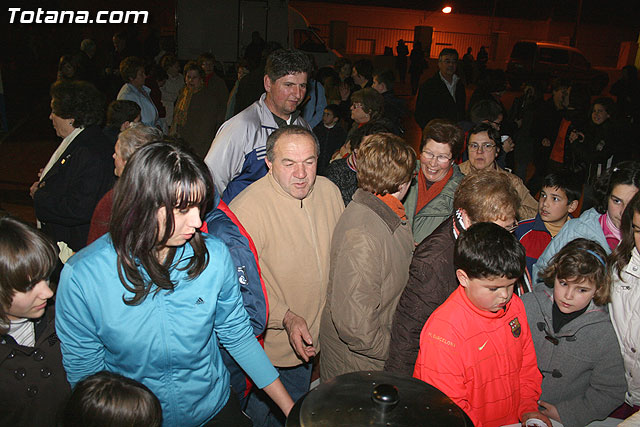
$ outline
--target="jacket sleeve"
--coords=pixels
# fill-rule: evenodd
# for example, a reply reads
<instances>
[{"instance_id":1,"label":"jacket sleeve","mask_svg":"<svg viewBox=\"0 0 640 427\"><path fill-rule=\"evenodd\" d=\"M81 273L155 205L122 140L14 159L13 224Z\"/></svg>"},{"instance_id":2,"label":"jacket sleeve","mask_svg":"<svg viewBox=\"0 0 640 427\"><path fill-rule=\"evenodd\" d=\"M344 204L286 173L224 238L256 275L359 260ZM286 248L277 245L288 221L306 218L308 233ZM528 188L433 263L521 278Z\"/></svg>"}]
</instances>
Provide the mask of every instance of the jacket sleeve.
<instances>
[{"instance_id":1,"label":"jacket sleeve","mask_svg":"<svg viewBox=\"0 0 640 427\"><path fill-rule=\"evenodd\" d=\"M386 359L389 342L389 334L387 328L380 324L381 297L384 280L380 263L381 247L368 233L363 233L361 228L355 228L346 232L344 238L345 244L340 251L336 251L335 256L331 261L333 271L331 275L334 279L330 303L332 320L340 338L352 351L374 359L382 360Z\"/></svg>"},{"instance_id":2,"label":"jacket sleeve","mask_svg":"<svg viewBox=\"0 0 640 427\"><path fill-rule=\"evenodd\" d=\"M57 172L65 176L53 176L49 182L46 175L43 181L44 185L34 193L34 206L37 218L43 222L50 222L66 226L76 226L90 223L95 207L100 197L107 178L107 169L95 151L86 147L79 147L72 154L67 165L56 167L65 168ZM83 137L81 133L77 138Z\"/></svg>"},{"instance_id":3,"label":"jacket sleeve","mask_svg":"<svg viewBox=\"0 0 640 427\"><path fill-rule=\"evenodd\" d=\"M454 331L449 323L432 318L425 326L420 336L420 349L413 372L413 376L435 387L452 400L471 417L476 426L478 420L474 420L470 412L471 406L468 400L470 393L465 384L469 381L465 378L465 367L460 351L461 339Z\"/></svg>"},{"instance_id":4,"label":"jacket sleeve","mask_svg":"<svg viewBox=\"0 0 640 427\"><path fill-rule=\"evenodd\" d=\"M524 344L522 352L522 364L519 376L520 380L520 402L518 414L521 420L523 413L538 411L538 403L541 393L542 376L539 370L534 346L524 306L521 301L518 300L521 310L520 321L521 323L522 337Z\"/></svg>"},{"instance_id":5,"label":"jacket sleeve","mask_svg":"<svg viewBox=\"0 0 640 427\"><path fill-rule=\"evenodd\" d=\"M215 187L219 194L222 195L229 184L241 172L246 152L247 123L242 120L242 116L236 116L223 124L218 131L204 160L212 175Z\"/></svg>"},{"instance_id":6,"label":"jacket sleeve","mask_svg":"<svg viewBox=\"0 0 640 427\"><path fill-rule=\"evenodd\" d=\"M271 363L253 334L248 315L243 305L235 271L230 255L226 247L222 247L215 258L220 265L220 272L222 283L216 307L214 330L222 345L227 349L234 359L251 378L259 388L263 388L273 382L278 376L277 372Z\"/></svg>"},{"instance_id":7,"label":"jacket sleeve","mask_svg":"<svg viewBox=\"0 0 640 427\"><path fill-rule=\"evenodd\" d=\"M448 298L449 293L443 291L444 282L428 262L416 259L415 254L410 267L408 283L401 296L393 319L388 358L385 364L385 370L406 375L412 375L419 349L420 335L422 329L432 313L439 306Z\"/></svg>"},{"instance_id":8,"label":"jacket sleeve","mask_svg":"<svg viewBox=\"0 0 640 427\"><path fill-rule=\"evenodd\" d=\"M580 236L575 233L572 226L569 221L551 241L540 256L532 268L532 286L538 283L542 283L540 275L547 266L554 255L567 243Z\"/></svg>"},{"instance_id":9,"label":"jacket sleeve","mask_svg":"<svg viewBox=\"0 0 640 427\"><path fill-rule=\"evenodd\" d=\"M598 342L598 348L603 349L600 353L604 356L593 365L590 378L589 385L584 394L577 396L573 396L569 399L556 404L563 425L567 427L577 427L586 425L595 420L604 419L616 408L624 402L625 394L627 387L623 363L615 333L612 327L608 327L609 332L602 335L602 341Z\"/></svg>"},{"instance_id":10,"label":"jacket sleeve","mask_svg":"<svg viewBox=\"0 0 640 427\"><path fill-rule=\"evenodd\" d=\"M234 214L221 199L218 206L206 216L208 231L223 241L229 250L236 268L237 276L245 309L249 315L255 336L259 336L265 331L268 311L266 290L261 276L256 249L251 237Z\"/></svg>"},{"instance_id":11,"label":"jacket sleeve","mask_svg":"<svg viewBox=\"0 0 640 427\"><path fill-rule=\"evenodd\" d=\"M67 264L62 271L56 299L56 331L61 343L61 350L63 358L63 364L69 382L72 387L78 382L88 376L105 369L105 349L97 334L98 327L90 310L90 301L87 301L82 287L81 278L74 274L73 265Z\"/></svg>"}]
</instances>

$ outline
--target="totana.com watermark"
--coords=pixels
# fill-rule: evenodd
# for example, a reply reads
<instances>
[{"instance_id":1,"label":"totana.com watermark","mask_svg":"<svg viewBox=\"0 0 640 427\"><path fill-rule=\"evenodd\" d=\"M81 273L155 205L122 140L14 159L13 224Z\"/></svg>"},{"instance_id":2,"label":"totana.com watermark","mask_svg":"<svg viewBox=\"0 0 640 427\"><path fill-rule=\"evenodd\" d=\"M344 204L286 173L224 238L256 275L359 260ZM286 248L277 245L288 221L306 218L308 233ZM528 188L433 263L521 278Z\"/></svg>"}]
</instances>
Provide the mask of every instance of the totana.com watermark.
<instances>
[{"instance_id":1,"label":"totana.com watermark","mask_svg":"<svg viewBox=\"0 0 640 427\"><path fill-rule=\"evenodd\" d=\"M148 11L109 11L105 10L97 11L94 16L88 11L43 10L41 7L36 10L23 10L17 7L10 7L8 10L10 14L9 23L33 24L34 23L54 24L73 23L78 24L97 23L112 24L147 23L149 14Z\"/></svg>"}]
</instances>

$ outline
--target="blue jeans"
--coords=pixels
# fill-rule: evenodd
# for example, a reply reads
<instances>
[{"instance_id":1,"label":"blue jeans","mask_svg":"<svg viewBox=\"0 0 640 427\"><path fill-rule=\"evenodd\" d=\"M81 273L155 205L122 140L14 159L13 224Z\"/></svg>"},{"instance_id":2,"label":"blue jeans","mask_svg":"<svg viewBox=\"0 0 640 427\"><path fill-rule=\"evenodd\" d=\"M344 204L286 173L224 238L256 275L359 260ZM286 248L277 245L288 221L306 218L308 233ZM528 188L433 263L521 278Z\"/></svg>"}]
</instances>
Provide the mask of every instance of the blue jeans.
<instances>
[{"instance_id":1,"label":"blue jeans","mask_svg":"<svg viewBox=\"0 0 640 427\"><path fill-rule=\"evenodd\" d=\"M251 418L255 427L283 427L285 422L285 417L275 403L268 397L264 391L258 389L254 389L249 396L246 412ZM312 372L312 361L295 367L285 368L276 368L279 373L281 381L293 400L295 402L309 391L310 383Z\"/></svg>"}]
</instances>

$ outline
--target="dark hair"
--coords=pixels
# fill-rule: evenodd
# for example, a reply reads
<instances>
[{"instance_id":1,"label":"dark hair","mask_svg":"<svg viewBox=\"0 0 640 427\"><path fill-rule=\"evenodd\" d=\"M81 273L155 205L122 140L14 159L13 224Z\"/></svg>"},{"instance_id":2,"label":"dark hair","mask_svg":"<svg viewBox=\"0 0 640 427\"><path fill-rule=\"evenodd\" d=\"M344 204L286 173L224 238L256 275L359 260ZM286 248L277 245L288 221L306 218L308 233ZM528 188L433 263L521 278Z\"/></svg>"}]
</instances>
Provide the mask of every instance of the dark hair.
<instances>
[{"instance_id":1,"label":"dark hair","mask_svg":"<svg viewBox=\"0 0 640 427\"><path fill-rule=\"evenodd\" d=\"M459 59L459 55L456 49L450 48L445 48L443 49L442 49L438 56L438 60L442 59L443 55L444 56L452 55Z\"/></svg>"},{"instance_id":2,"label":"dark hair","mask_svg":"<svg viewBox=\"0 0 640 427\"><path fill-rule=\"evenodd\" d=\"M640 162L632 161L625 161L608 170L595 181L594 188L598 202L595 208L599 213L604 214L608 208L608 200L614 188L619 185L631 185L640 189Z\"/></svg>"},{"instance_id":3,"label":"dark hair","mask_svg":"<svg viewBox=\"0 0 640 427\"><path fill-rule=\"evenodd\" d=\"M551 81L551 86L552 92L555 91L568 88L571 87L571 81L567 79L563 78L556 78Z\"/></svg>"},{"instance_id":4,"label":"dark hair","mask_svg":"<svg viewBox=\"0 0 640 427\"><path fill-rule=\"evenodd\" d=\"M133 122L141 113L141 108L136 102L128 100L115 100L110 103L107 109L107 126L115 127L119 129L126 122Z\"/></svg>"},{"instance_id":5,"label":"dark hair","mask_svg":"<svg viewBox=\"0 0 640 427\"><path fill-rule=\"evenodd\" d=\"M445 119L433 119L427 123L423 131L420 147L420 151L424 150L428 140L430 139L436 142L449 145L452 154L452 158L455 159L459 157L461 153L464 141L464 131L454 123Z\"/></svg>"},{"instance_id":6,"label":"dark hair","mask_svg":"<svg viewBox=\"0 0 640 427\"><path fill-rule=\"evenodd\" d=\"M371 61L367 59L360 59L353 64L353 67L359 75L363 76L366 80L370 81L372 79L373 69L373 65Z\"/></svg>"},{"instance_id":7,"label":"dark hair","mask_svg":"<svg viewBox=\"0 0 640 427\"><path fill-rule=\"evenodd\" d=\"M389 70L385 70L383 71L378 71L374 73L374 77L378 80L378 82L385 85L388 91L393 90L395 81L395 77L393 71Z\"/></svg>"},{"instance_id":8,"label":"dark hair","mask_svg":"<svg viewBox=\"0 0 640 427\"><path fill-rule=\"evenodd\" d=\"M467 147L469 143L471 136L484 132L487 132L489 139L496 144L496 150L499 151L502 147L502 143L499 131L494 128L490 123L478 123L468 132L467 141Z\"/></svg>"},{"instance_id":9,"label":"dark hair","mask_svg":"<svg viewBox=\"0 0 640 427\"><path fill-rule=\"evenodd\" d=\"M334 116L335 117L339 118L340 116L340 108L335 104L329 104L325 106L324 110L329 110Z\"/></svg>"},{"instance_id":10,"label":"dark hair","mask_svg":"<svg viewBox=\"0 0 640 427\"><path fill-rule=\"evenodd\" d=\"M592 282L597 287L593 299L596 305L604 305L610 301L610 293L611 277L605 264L607 256L606 252L597 242L583 238L578 238L569 242L558 252L554 255L545 269L540 273L540 277L548 287L554 287L555 279L570 280L580 283L585 280Z\"/></svg>"},{"instance_id":11,"label":"dark hair","mask_svg":"<svg viewBox=\"0 0 640 427\"><path fill-rule=\"evenodd\" d=\"M336 73L339 73L342 68L346 65L349 65L350 69L352 67L352 63L348 58L344 57L341 57L337 58L333 66L336 71Z\"/></svg>"},{"instance_id":12,"label":"dark hair","mask_svg":"<svg viewBox=\"0 0 640 427\"><path fill-rule=\"evenodd\" d=\"M214 63L216 62L216 58L215 57L212 53L208 52L204 52L198 56L196 61L195 62L197 63L198 67L202 67L203 63L206 61L210 61Z\"/></svg>"},{"instance_id":13,"label":"dark hair","mask_svg":"<svg viewBox=\"0 0 640 427\"><path fill-rule=\"evenodd\" d=\"M517 279L523 275L526 265L525 251L523 247L514 235L497 224L490 222L481 222L473 225L459 236L455 243L454 258L455 268L463 270L470 279L501 277L509 279Z\"/></svg>"},{"instance_id":14,"label":"dark hair","mask_svg":"<svg viewBox=\"0 0 640 427\"><path fill-rule=\"evenodd\" d=\"M284 76L291 74L306 73L309 78L312 72L312 65L306 54L301 51L293 49L277 49L270 54L267 58L265 69L265 74L269 76L270 80L274 82Z\"/></svg>"},{"instance_id":15,"label":"dark hair","mask_svg":"<svg viewBox=\"0 0 640 427\"><path fill-rule=\"evenodd\" d=\"M66 119L74 119L72 126L76 128L102 124L103 120L105 103L103 94L92 84L84 81L57 81L51 86L50 93L52 100L52 112L59 117Z\"/></svg>"},{"instance_id":16,"label":"dark hair","mask_svg":"<svg viewBox=\"0 0 640 427\"><path fill-rule=\"evenodd\" d=\"M66 79L73 80L84 80L86 77L86 68L84 59L83 54L79 52L80 53L68 54L61 56L59 61L58 68L58 73L57 77L62 80ZM73 69L73 73L71 76L67 76L64 74L63 67L66 63Z\"/></svg>"},{"instance_id":17,"label":"dark hair","mask_svg":"<svg viewBox=\"0 0 640 427\"><path fill-rule=\"evenodd\" d=\"M27 292L36 284L43 280L48 280L57 265L58 250L51 240L40 231L11 216L0 214L0 320L4 323L9 323L6 310L11 306L15 292Z\"/></svg>"},{"instance_id":18,"label":"dark hair","mask_svg":"<svg viewBox=\"0 0 640 427\"><path fill-rule=\"evenodd\" d=\"M579 200L582 194L582 184L567 170L562 169L555 172L550 173L544 177L543 187L558 188L564 192L567 198L567 205L574 201Z\"/></svg>"},{"instance_id":19,"label":"dark hair","mask_svg":"<svg viewBox=\"0 0 640 427\"><path fill-rule=\"evenodd\" d=\"M122 60L119 66L120 73L123 80L127 83L136 78L139 69L144 69L145 65L143 60L140 57L131 56Z\"/></svg>"},{"instance_id":20,"label":"dark hair","mask_svg":"<svg viewBox=\"0 0 640 427\"><path fill-rule=\"evenodd\" d=\"M625 267L629 264L632 254L633 248L636 246L634 236L635 232L633 226L633 218L636 213L640 214L640 192L638 192L631 200L624 210L621 220L621 225L620 229L622 238L620 242L610 255L608 261L608 266L615 269L621 281L623 279L622 274ZM640 247L636 249L640 252Z\"/></svg>"},{"instance_id":21,"label":"dark hair","mask_svg":"<svg viewBox=\"0 0 640 427\"><path fill-rule=\"evenodd\" d=\"M269 161L274 162L274 151L276 143L282 136L289 135L305 135L312 139L316 148L316 155L319 155L320 151L319 141L318 140L314 133L303 127L298 125L288 125L278 129L269 135L266 144L266 156Z\"/></svg>"},{"instance_id":22,"label":"dark hair","mask_svg":"<svg viewBox=\"0 0 640 427\"><path fill-rule=\"evenodd\" d=\"M498 119L499 115L503 114L503 111L500 105L496 102L489 99L484 99L479 101L474 104L470 111L470 120L475 124L479 124L486 120L493 122Z\"/></svg>"},{"instance_id":23,"label":"dark hair","mask_svg":"<svg viewBox=\"0 0 640 427\"><path fill-rule=\"evenodd\" d=\"M162 410L160 402L151 390L139 382L116 373L101 371L86 378L78 383L74 389L64 409L63 420L63 427L160 427L162 423Z\"/></svg>"},{"instance_id":24,"label":"dark hair","mask_svg":"<svg viewBox=\"0 0 640 427\"><path fill-rule=\"evenodd\" d=\"M205 77L205 73L201 66L202 65L200 65L194 61L188 61L185 65L183 69L183 74L186 79L186 76L189 71L197 71L203 79Z\"/></svg>"},{"instance_id":25,"label":"dark hair","mask_svg":"<svg viewBox=\"0 0 640 427\"><path fill-rule=\"evenodd\" d=\"M362 108L364 112L370 115L370 120L374 120L382 116L384 111L384 99L382 95L374 89L368 87L355 91L351 96L351 103L362 103Z\"/></svg>"},{"instance_id":26,"label":"dark hair","mask_svg":"<svg viewBox=\"0 0 640 427\"><path fill-rule=\"evenodd\" d=\"M592 102L590 112L592 113L596 105L601 105L605 110L609 116L614 117L616 114L616 107L614 102L612 98L608 97L599 97Z\"/></svg>"},{"instance_id":27,"label":"dark hair","mask_svg":"<svg viewBox=\"0 0 640 427\"><path fill-rule=\"evenodd\" d=\"M175 286L170 277L170 272L176 248L170 248L164 261L160 262L157 257L158 251L164 248L174 229L174 209L183 209L195 206L199 207L201 219L207 210L213 191L213 183L208 169L201 159L187 149L177 144L161 141L148 144L138 149L129 160L114 189L114 199L109 230L117 255L119 277L125 289L134 294L131 298L122 297L126 305L136 305L143 301L156 285L155 293L161 290L172 290ZM186 267L189 279L197 277L206 267L209 261L209 255L202 236L197 230L189 242L195 252ZM166 216L164 229L160 229L158 222L158 211L163 208ZM148 275L148 279L141 273L140 268Z\"/></svg>"},{"instance_id":28,"label":"dark hair","mask_svg":"<svg viewBox=\"0 0 640 427\"><path fill-rule=\"evenodd\" d=\"M393 133L394 127L393 123L383 117L382 118L368 122L349 133L347 141L352 151L358 149L364 137L370 135L381 133Z\"/></svg>"},{"instance_id":29,"label":"dark hair","mask_svg":"<svg viewBox=\"0 0 640 427\"><path fill-rule=\"evenodd\" d=\"M174 55L170 54L165 54L162 58L160 63L163 69L166 71L170 68L175 64L179 62L178 60Z\"/></svg>"},{"instance_id":30,"label":"dark hair","mask_svg":"<svg viewBox=\"0 0 640 427\"><path fill-rule=\"evenodd\" d=\"M371 136L360 145L357 160L358 166L357 175L358 187L369 192L382 195L397 193L401 185L410 181L413 175L416 161L416 153L403 139L390 133L379 133Z\"/></svg>"},{"instance_id":31,"label":"dark hair","mask_svg":"<svg viewBox=\"0 0 640 427\"><path fill-rule=\"evenodd\" d=\"M455 210L460 209L465 211L472 223L493 221L497 219L505 219L506 215L512 214L515 218L521 202L517 192L506 174L495 173L491 170L482 170L464 177L455 191L453 204Z\"/></svg>"}]
</instances>

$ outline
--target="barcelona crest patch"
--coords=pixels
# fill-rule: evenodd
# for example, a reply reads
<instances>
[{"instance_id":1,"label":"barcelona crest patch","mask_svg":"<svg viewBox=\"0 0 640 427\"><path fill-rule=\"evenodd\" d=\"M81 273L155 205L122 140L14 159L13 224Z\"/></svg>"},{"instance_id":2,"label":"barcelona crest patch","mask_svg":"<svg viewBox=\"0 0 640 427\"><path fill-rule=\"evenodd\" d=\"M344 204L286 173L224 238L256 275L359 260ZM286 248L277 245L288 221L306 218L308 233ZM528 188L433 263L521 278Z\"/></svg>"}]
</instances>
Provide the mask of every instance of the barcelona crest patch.
<instances>
[{"instance_id":1,"label":"barcelona crest patch","mask_svg":"<svg viewBox=\"0 0 640 427\"><path fill-rule=\"evenodd\" d=\"M517 317L515 318L509 322L510 328L511 326L511 331L514 337L517 338L520 336L521 332L521 326L519 321Z\"/></svg>"}]
</instances>

